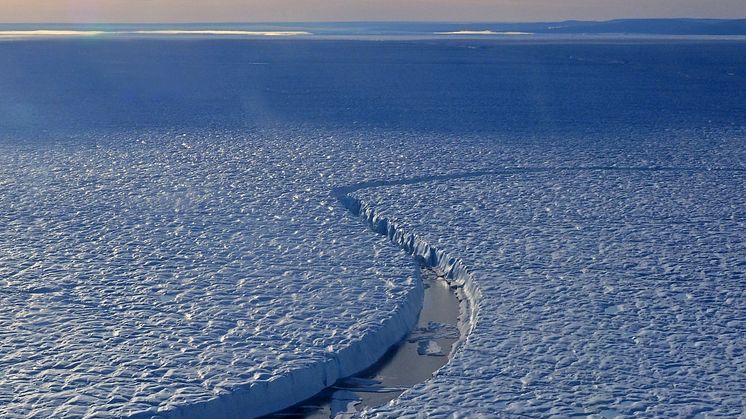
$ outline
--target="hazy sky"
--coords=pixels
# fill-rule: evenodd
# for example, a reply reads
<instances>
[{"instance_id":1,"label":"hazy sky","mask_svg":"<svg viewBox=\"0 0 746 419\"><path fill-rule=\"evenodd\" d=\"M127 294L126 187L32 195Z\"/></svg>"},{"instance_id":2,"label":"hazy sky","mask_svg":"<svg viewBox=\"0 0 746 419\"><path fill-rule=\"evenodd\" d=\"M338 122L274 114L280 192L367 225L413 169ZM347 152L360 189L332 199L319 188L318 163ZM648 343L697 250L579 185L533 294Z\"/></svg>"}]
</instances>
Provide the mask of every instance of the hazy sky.
<instances>
[{"instance_id":1,"label":"hazy sky","mask_svg":"<svg viewBox=\"0 0 746 419\"><path fill-rule=\"evenodd\" d=\"M0 22L187 22L324 21L377 20L498 21L522 21L580 19L600 20L627 17L705 17L746 18L746 0L0 0Z\"/></svg>"}]
</instances>

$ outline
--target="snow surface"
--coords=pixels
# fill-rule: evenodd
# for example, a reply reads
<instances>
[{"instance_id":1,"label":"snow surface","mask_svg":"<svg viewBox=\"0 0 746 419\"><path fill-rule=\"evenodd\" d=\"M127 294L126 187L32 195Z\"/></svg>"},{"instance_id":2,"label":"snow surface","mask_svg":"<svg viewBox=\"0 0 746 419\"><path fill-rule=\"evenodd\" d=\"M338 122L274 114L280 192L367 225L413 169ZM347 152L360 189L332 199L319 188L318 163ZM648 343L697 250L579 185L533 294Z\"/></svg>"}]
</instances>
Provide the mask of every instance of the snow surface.
<instances>
[{"instance_id":1,"label":"snow surface","mask_svg":"<svg viewBox=\"0 0 746 419\"><path fill-rule=\"evenodd\" d=\"M410 328L422 297L414 263L344 210L329 192L335 184L359 176L371 178L378 167L389 167L392 180L336 188L366 205L359 210L372 225L460 282L474 303L472 332L448 365L432 380L405 393L396 403L370 414L463 413L553 414L596 413L610 409L621 414L692 414L704 411L733 416L744 410L744 307L745 168L732 166L743 158L734 141L721 140L722 153L705 166L657 166L689 158L695 148L651 162L651 153L628 153L621 160L647 162L648 166L611 166L606 151L593 158L504 144L469 158L403 164L385 153L391 140L371 141L363 152L348 135L343 142L322 136L299 145L281 137L185 136L170 134L118 145L117 137L95 144L6 145L0 158L3 218L2 315L2 411L5 416L103 416L158 412L181 416L257 413L298 401L371 362ZM520 160L545 162L539 166L462 173L463 164L474 167ZM446 155L484 145L465 138L458 146L446 143L436 146ZM375 165L345 174L338 166L363 156ZM588 168L562 168L569 159L588 162ZM416 241L401 233L416 232ZM436 176L434 167L450 173Z\"/></svg>"},{"instance_id":2,"label":"snow surface","mask_svg":"<svg viewBox=\"0 0 746 419\"><path fill-rule=\"evenodd\" d=\"M743 414L746 376L744 369L744 201L746 70L743 43L525 44L466 40L406 42L183 40L56 39L0 43L0 399L0 417L107 417L128 415L186 417L254 416L299 402L342 377L370 365L413 326L422 298L422 283L411 253L448 275L469 299L467 339L435 378L404 393L396 403L367 413L381 416L428 413L564 415L578 413L655 415L712 413L730 416Z\"/></svg>"},{"instance_id":3,"label":"snow surface","mask_svg":"<svg viewBox=\"0 0 746 419\"><path fill-rule=\"evenodd\" d=\"M746 302L743 285L746 274L746 169L742 167L725 169L713 167L597 167L555 168L550 166L463 176L361 190L352 194L397 231L416 232L416 240L433 246L465 267L455 276L471 283L478 311L472 333L451 362L434 379L407 392L391 405L368 413L373 416L452 412L541 416L601 415L692 416L699 413L735 417L746 410Z\"/></svg>"},{"instance_id":4,"label":"snow surface","mask_svg":"<svg viewBox=\"0 0 746 419\"><path fill-rule=\"evenodd\" d=\"M413 326L421 304L422 289L415 263L353 218L328 194L342 160L328 160L319 147L252 138L239 141L210 137L171 136L141 137L118 147L116 139L99 139L97 146L75 145L32 147L2 147L0 162L1 251L0 292L0 417L119 416L158 412L176 416L266 414L308 397L377 360Z\"/></svg>"}]
</instances>

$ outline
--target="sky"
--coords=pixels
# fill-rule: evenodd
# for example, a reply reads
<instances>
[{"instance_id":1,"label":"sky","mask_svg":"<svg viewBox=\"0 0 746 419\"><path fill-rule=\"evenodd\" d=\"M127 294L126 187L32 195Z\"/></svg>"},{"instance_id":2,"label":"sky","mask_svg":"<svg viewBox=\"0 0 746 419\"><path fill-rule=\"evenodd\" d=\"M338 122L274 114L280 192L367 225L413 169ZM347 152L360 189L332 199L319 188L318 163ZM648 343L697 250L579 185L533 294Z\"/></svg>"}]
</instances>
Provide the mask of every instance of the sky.
<instances>
[{"instance_id":1,"label":"sky","mask_svg":"<svg viewBox=\"0 0 746 419\"><path fill-rule=\"evenodd\" d=\"M590 20L603 20L619 18L681 17L746 18L746 0L0 0L0 23L71 22L77 23L216 22L326 21L481 21L504 22L555 21L571 19Z\"/></svg>"}]
</instances>

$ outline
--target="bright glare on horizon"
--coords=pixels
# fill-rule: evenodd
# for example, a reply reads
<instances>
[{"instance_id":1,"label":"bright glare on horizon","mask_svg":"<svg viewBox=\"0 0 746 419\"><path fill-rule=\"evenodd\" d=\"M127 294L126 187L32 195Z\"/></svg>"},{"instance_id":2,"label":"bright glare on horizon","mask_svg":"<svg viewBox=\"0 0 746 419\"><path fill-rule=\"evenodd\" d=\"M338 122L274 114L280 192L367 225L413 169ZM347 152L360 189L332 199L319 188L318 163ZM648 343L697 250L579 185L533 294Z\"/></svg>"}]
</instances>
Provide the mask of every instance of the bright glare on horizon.
<instances>
[{"instance_id":1,"label":"bright glare on horizon","mask_svg":"<svg viewBox=\"0 0 746 419\"><path fill-rule=\"evenodd\" d=\"M3 0L0 3L0 22L7 23L66 23L225 22L318 21L396 21L419 20L454 21L554 21L570 19L602 20L620 18L683 17L718 18L746 18L745 0L721 0L708 2L700 0L521 0L339 0L218 0L209 2L200 0Z\"/></svg>"},{"instance_id":2,"label":"bright glare on horizon","mask_svg":"<svg viewBox=\"0 0 746 419\"><path fill-rule=\"evenodd\" d=\"M42 38L65 37L79 37L109 35L150 35L155 36L162 35L166 36L171 35L190 35L243 36L266 37L286 37L311 35L311 33L303 31L252 31L230 30L145 30L125 31L65 30L23 30L21 31L0 31L0 39L13 38Z\"/></svg>"}]
</instances>

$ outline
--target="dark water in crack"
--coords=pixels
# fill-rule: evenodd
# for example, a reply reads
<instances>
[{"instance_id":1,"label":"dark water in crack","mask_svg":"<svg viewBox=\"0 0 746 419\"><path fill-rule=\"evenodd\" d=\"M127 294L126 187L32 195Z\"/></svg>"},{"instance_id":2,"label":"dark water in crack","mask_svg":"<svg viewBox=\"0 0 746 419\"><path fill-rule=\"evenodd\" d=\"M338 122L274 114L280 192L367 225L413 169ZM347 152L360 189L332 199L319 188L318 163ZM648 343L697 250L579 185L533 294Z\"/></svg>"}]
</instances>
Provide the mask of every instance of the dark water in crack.
<instances>
[{"instance_id":1,"label":"dark water in crack","mask_svg":"<svg viewBox=\"0 0 746 419\"><path fill-rule=\"evenodd\" d=\"M416 328L397 346L393 348L376 364L367 370L353 377L342 379L313 398L284 411L268 416L269 418L292 417L317 419L345 417L369 408L383 405L396 398L405 390L432 377L432 374L448 362L448 356L460 336L458 326L460 303L455 292L445 280L438 277L432 270L422 269L423 281L425 288L423 307Z\"/></svg>"}]
</instances>

